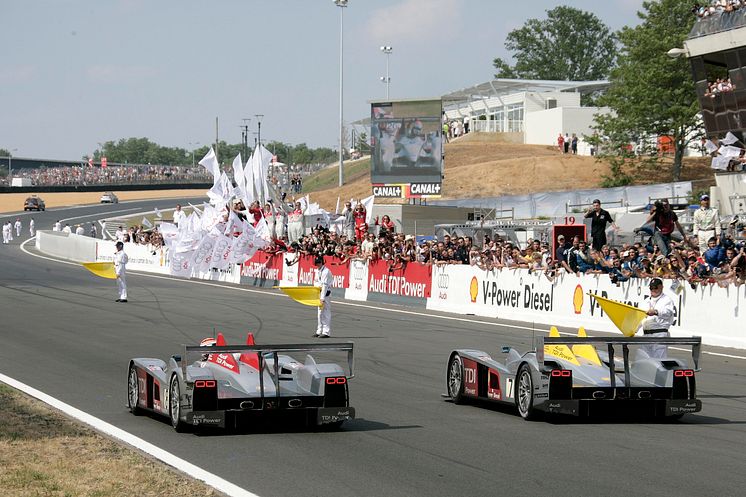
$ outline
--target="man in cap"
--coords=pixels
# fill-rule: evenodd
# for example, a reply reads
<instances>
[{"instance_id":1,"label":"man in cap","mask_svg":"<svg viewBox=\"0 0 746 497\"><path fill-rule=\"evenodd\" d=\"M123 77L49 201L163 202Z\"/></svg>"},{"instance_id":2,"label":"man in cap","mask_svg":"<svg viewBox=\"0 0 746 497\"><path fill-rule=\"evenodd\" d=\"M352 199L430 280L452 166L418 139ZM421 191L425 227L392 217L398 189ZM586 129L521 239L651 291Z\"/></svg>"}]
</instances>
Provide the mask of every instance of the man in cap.
<instances>
[{"instance_id":1,"label":"man in cap","mask_svg":"<svg viewBox=\"0 0 746 497\"><path fill-rule=\"evenodd\" d=\"M602 247L607 244L606 233L606 228L607 224L611 224L614 229L618 229L609 212L601 208L601 201L598 199L593 199L592 206L586 213L584 217L591 219L591 228L592 248L598 251L601 251Z\"/></svg>"},{"instance_id":2,"label":"man in cap","mask_svg":"<svg viewBox=\"0 0 746 497\"><path fill-rule=\"evenodd\" d=\"M329 338L331 330L331 291L333 283L333 277L330 270L326 267L323 255L317 255L315 259L315 264L318 268L315 279L314 286L320 287L320 299L321 305L318 309L317 322L317 330L313 337L322 338Z\"/></svg>"},{"instance_id":3,"label":"man in cap","mask_svg":"<svg viewBox=\"0 0 746 497\"><path fill-rule=\"evenodd\" d=\"M128 302L127 297L126 270L126 265L128 262L128 255L123 251L124 243L120 241L116 243L116 252L114 256L114 265L118 289L119 297L115 302Z\"/></svg>"},{"instance_id":4,"label":"man in cap","mask_svg":"<svg viewBox=\"0 0 746 497\"><path fill-rule=\"evenodd\" d=\"M649 284L650 291L649 308L647 312L648 317L643 320L641 326L645 337L670 337L669 328L674 323L676 310L673 300L667 295L663 293L663 281L659 278L653 278ZM667 345L657 344L643 345L642 348L647 353L649 357L658 359L667 357Z\"/></svg>"},{"instance_id":5,"label":"man in cap","mask_svg":"<svg viewBox=\"0 0 746 497\"><path fill-rule=\"evenodd\" d=\"M710 196L705 194L700 197L700 208L693 214L693 225L692 227L693 235L697 237L700 255L708 249L708 242L710 238L715 237L719 239L721 233L721 229L718 210L710 207Z\"/></svg>"}]
</instances>

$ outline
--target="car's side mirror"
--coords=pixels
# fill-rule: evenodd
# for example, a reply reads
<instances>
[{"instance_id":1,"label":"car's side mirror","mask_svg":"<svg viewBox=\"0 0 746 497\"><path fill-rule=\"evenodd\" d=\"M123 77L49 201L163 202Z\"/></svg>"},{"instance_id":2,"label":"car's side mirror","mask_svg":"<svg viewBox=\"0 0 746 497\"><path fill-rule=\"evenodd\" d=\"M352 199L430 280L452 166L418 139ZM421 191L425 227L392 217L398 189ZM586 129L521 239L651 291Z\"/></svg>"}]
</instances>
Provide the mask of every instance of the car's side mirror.
<instances>
[{"instance_id":1,"label":"car's side mirror","mask_svg":"<svg viewBox=\"0 0 746 497\"><path fill-rule=\"evenodd\" d=\"M504 346L501 348L501 352L505 354L509 353L511 349L512 348L508 346Z\"/></svg>"},{"instance_id":2,"label":"car's side mirror","mask_svg":"<svg viewBox=\"0 0 746 497\"><path fill-rule=\"evenodd\" d=\"M181 362L181 356L179 355L173 355L172 357L177 363Z\"/></svg>"}]
</instances>

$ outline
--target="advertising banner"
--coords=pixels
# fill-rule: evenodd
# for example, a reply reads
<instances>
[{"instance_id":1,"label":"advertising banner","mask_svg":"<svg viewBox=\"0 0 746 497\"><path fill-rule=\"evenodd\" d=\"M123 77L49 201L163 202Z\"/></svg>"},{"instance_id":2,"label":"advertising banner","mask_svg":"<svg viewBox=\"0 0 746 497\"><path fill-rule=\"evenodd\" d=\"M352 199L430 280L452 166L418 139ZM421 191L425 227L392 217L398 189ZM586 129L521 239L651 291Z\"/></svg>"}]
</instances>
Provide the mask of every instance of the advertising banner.
<instances>
[{"instance_id":1,"label":"advertising banner","mask_svg":"<svg viewBox=\"0 0 746 497\"><path fill-rule=\"evenodd\" d=\"M376 293L416 298L430 298L431 286L431 266L414 262L395 269L390 267L386 261L379 260L368 264L368 293Z\"/></svg>"},{"instance_id":2,"label":"advertising banner","mask_svg":"<svg viewBox=\"0 0 746 497\"><path fill-rule=\"evenodd\" d=\"M443 171L442 102L438 98L428 100L416 100L377 102L371 104L371 183L379 185L410 183L427 184L441 184ZM401 194L403 189L382 189L379 193L392 197L397 191Z\"/></svg>"},{"instance_id":3,"label":"advertising banner","mask_svg":"<svg viewBox=\"0 0 746 497\"><path fill-rule=\"evenodd\" d=\"M257 251L253 257L244 263L241 269L241 274L240 283L256 286L277 286L282 279L284 260L283 254L269 254L262 251Z\"/></svg>"},{"instance_id":4,"label":"advertising banner","mask_svg":"<svg viewBox=\"0 0 746 497\"><path fill-rule=\"evenodd\" d=\"M299 261L301 254L297 252L285 253L283 257L283 264L282 277L280 282L280 286L298 286Z\"/></svg>"},{"instance_id":5,"label":"advertising banner","mask_svg":"<svg viewBox=\"0 0 746 497\"><path fill-rule=\"evenodd\" d=\"M432 295L427 301L427 309L536 323L548 326L585 327L590 330L604 331L621 334L604 313L590 293L628 304L644 310L648 308L649 291L647 279L634 279L615 285L606 274L578 275L565 273L550 281L543 272L530 272L525 269L485 271L473 266L447 265L432 268ZM746 286L721 288L716 285L699 286L694 290L686 284L675 289L671 280L664 280L664 290L674 301L676 308L675 322L671 329L672 336L702 336L704 343L729 347L746 348L746 334L739 320L739 310L746 306ZM713 316L717 316L717 326L713 326Z\"/></svg>"},{"instance_id":6,"label":"advertising banner","mask_svg":"<svg viewBox=\"0 0 746 497\"><path fill-rule=\"evenodd\" d=\"M345 298L349 300L362 301L366 301L368 296L368 266L367 261L357 260L351 260L349 266L349 272L348 285L345 291Z\"/></svg>"}]
</instances>

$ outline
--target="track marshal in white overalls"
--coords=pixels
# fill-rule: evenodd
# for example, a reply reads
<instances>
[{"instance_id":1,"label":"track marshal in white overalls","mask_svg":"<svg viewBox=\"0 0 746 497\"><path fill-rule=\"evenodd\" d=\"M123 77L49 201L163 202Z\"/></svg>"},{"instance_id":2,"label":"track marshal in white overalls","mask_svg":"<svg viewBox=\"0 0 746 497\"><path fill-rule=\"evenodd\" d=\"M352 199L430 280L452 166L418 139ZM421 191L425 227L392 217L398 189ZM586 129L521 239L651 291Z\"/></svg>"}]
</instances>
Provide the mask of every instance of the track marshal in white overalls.
<instances>
[{"instance_id":1,"label":"track marshal in white overalls","mask_svg":"<svg viewBox=\"0 0 746 497\"><path fill-rule=\"evenodd\" d=\"M124 245L122 242L116 242L116 252L113 260L119 294L119 298L115 302L127 302L126 266L128 262L128 255L123 251Z\"/></svg>"},{"instance_id":2,"label":"track marshal in white overalls","mask_svg":"<svg viewBox=\"0 0 746 497\"><path fill-rule=\"evenodd\" d=\"M333 277L331 271L326 267L323 255L316 255L315 263L318 269L316 275L314 285L320 288L320 299L321 305L318 309L318 317L317 332L312 336L320 338L329 338L331 331L331 294L333 282Z\"/></svg>"}]
</instances>

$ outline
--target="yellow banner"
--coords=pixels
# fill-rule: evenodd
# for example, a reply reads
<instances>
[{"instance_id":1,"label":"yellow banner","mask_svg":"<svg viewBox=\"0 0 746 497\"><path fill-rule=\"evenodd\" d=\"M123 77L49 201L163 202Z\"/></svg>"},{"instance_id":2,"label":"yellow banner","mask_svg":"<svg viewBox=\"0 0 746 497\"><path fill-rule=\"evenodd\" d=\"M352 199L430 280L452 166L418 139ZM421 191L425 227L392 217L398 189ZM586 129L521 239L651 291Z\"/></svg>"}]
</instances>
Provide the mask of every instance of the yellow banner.
<instances>
[{"instance_id":1,"label":"yellow banner","mask_svg":"<svg viewBox=\"0 0 746 497\"><path fill-rule=\"evenodd\" d=\"M299 303L308 306L321 307L320 296L320 288L312 286L308 287L287 287L277 286L277 288Z\"/></svg>"},{"instance_id":2,"label":"yellow banner","mask_svg":"<svg viewBox=\"0 0 746 497\"><path fill-rule=\"evenodd\" d=\"M647 317L646 312L636 307L602 297L589 292L589 295L596 299L600 306L609 318L622 333L624 335L628 337L634 336L638 329L642 320Z\"/></svg>"},{"instance_id":3,"label":"yellow banner","mask_svg":"<svg viewBox=\"0 0 746 497\"><path fill-rule=\"evenodd\" d=\"M108 279L116 279L116 275L113 262L90 262L86 263L82 263L83 267L84 267L92 273L100 277Z\"/></svg>"},{"instance_id":4,"label":"yellow banner","mask_svg":"<svg viewBox=\"0 0 746 497\"><path fill-rule=\"evenodd\" d=\"M553 356L579 366L580 364L572 350L567 345L557 344L553 345L544 345L544 354L547 356ZM552 326L549 333L549 337L560 337L557 327Z\"/></svg>"}]
</instances>

